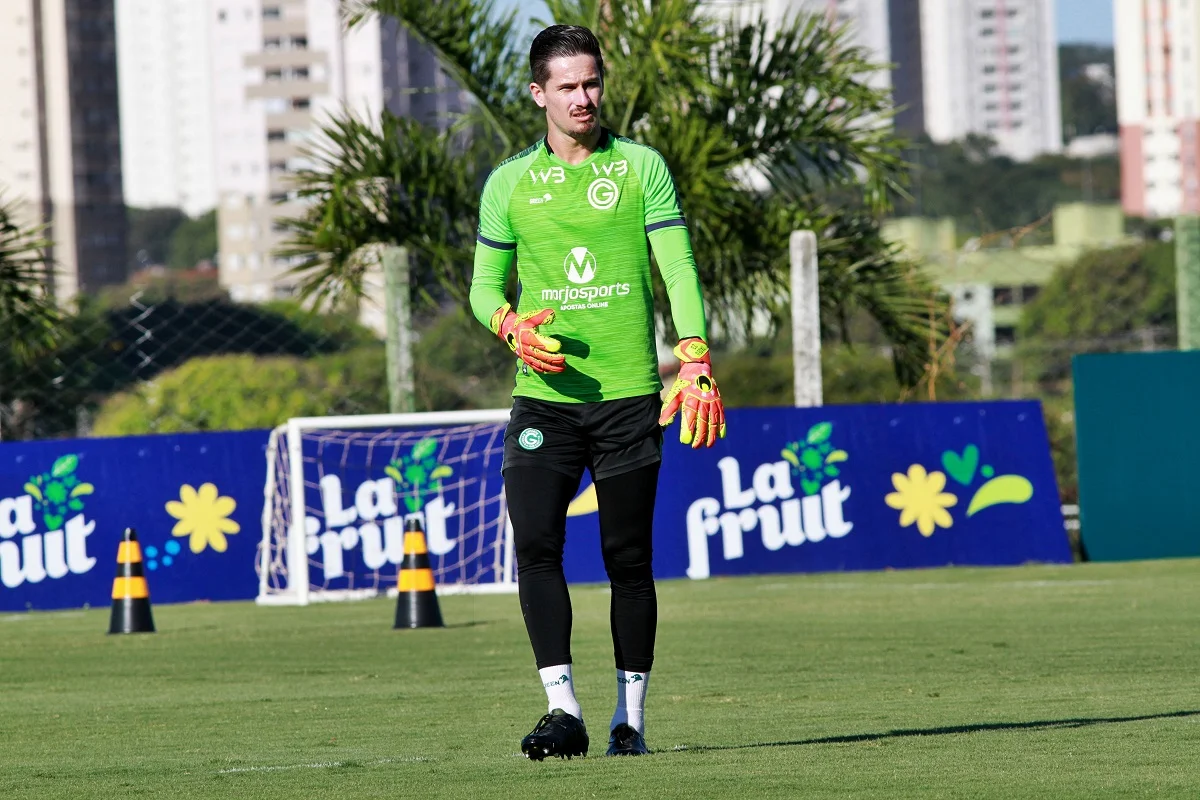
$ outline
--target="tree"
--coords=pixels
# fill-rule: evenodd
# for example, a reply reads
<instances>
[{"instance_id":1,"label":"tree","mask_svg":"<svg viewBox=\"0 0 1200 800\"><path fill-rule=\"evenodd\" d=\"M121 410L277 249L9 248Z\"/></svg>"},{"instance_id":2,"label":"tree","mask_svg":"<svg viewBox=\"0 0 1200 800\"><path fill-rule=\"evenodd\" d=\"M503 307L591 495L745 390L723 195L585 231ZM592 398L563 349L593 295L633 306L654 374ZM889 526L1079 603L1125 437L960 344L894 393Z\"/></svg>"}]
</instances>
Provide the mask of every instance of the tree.
<instances>
[{"instance_id":1,"label":"tree","mask_svg":"<svg viewBox=\"0 0 1200 800\"><path fill-rule=\"evenodd\" d=\"M1035 380L1052 388L1061 388L1071 377L1071 356L1079 353L1158 349L1161 342L1174 342L1176 326L1176 281L1173 245L1153 242L1084 254L1075 264L1059 269L1034 300L1024 307L1018 333L1018 358Z\"/></svg>"},{"instance_id":2,"label":"tree","mask_svg":"<svg viewBox=\"0 0 1200 800\"><path fill-rule=\"evenodd\" d=\"M198 217L185 219L176 229L170 239L168 265L174 268L191 269L203 261L215 261L218 250L218 237L216 211L212 210Z\"/></svg>"},{"instance_id":3,"label":"tree","mask_svg":"<svg viewBox=\"0 0 1200 800\"><path fill-rule=\"evenodd\" d=\"M56 327L61 317L52 296L46 290L52 283L53 267L46 252L52 244L43 237L41 227L25 227L19 224L16 204L5 203L0 196L0 354L0 365L25 362L54 345L57 339ZM0 367L0 377L7 373Z\"/></svg>"},{"instance_id":4,"label":"tree","mask_svg":"<svg viewBox=\"0 0 1200 800\"><path fill-rule=\"evenodd\" d=\"M162 265L167 263L172 239L179 228L188 218L180 209L167 207L151 208L137 208L129 207L127 213L129 231L127 240L130 264L139 268L154 265Z\"/></svg>"},{"instance_id":5,"label":"tree","mask_svg":"<svg viewBox=\"0 0 1200 800\"><path fill-rule=\"evenodd\" d=\"M864 83L876 66L822 15L796 16L771 32L764 16L746 24L722 23L707 16L699 0L552 0L547 6L556 22L588 24L597 33L607 58L605 124L657 148L671 167L689 222L701 278L714 317L728 330L741 330L757 310L768 309L784 319L788 293L788 237L794 229L813 229L820 238L823 320L829 334L855 309L867 309L891 339L897 372L906 384L919 381L925 367L932 306L944 303L926 277L882 241L876 216L901 188L904 172L901 145L889 123L891 98ZM444 70L475 102L448 134L385 115L378 123L343 115L324 129L324 142L312 151L315 168L298 175L298 192L310 203L308 215L293 224L288 255L302 257L303 293L333 302L360 295L365 253L380 242L407 245L417 258L417 275L435 279L440 290L463 302L469 279L479 191L490 166L539 138L544 126L527 93L527 54L516 10L500 15L489 0L450 0L435 4L411 0L353 0L346 3L352 25L373 14L394 17L438 56ZM669 330L665 290L656 276L657 305Z\"/></svg>"},{"instance_id":6,"label":"tree","mask_svg":"<svg viewBox=\"0 0 1200 800\"><path fill-rule=\"evenodd\" d=\"M1027 225L1046 216L1060 203L1081 201L1114 202L1120 198L1120 176L1118 160L1114 157L1085 160L1056 155L1045 155L1027 162L1018 162L997 152L995 141L985 136L971 135L960 141L937 145L927 138L914 143L905 156L913 165L910 197L897 199L895 213L902 216L949 217L955 220L957 230L964 235L978 236ZM1036 244L1036 237L1026 242Z\"/></svg>"},{"instance_id":7,"label":"tree","mask_svg":"<svg viewBox=\"0 0 1200 800\"><path fill-rule=\"evenodd\" d=\"M1101 133L1114 134L1118 131L1115 84L1115 56L1113 47L1087 44L1059 45L1059 63L1064 139L1068 141L1076 137ZM1097 70L1100 76L1090 71Z\"/></svg>"}]
</instances>

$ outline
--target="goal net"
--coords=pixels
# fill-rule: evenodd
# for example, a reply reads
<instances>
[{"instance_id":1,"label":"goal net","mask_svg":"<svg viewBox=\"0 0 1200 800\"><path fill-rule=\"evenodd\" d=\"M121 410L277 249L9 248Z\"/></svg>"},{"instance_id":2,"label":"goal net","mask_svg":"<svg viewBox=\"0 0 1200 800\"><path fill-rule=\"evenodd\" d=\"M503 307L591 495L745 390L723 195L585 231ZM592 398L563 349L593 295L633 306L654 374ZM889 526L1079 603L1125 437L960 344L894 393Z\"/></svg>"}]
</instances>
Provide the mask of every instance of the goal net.
<instances>
[{"instance_id":1,"label":"goal net","mask_svg":"<svg viewBox=\"0 0 1200 800\"><path fill-rule=\"evenodd\" d=\"M504 431L509 411L505 410L296 418L275 429L269 438L262 539L257 559L260 604L295 604L376 596L395 590L403 552L405 522L414 516L422 522L438 591L515 591L514 558L501 474Z\"/></svg>"}]
</instances>

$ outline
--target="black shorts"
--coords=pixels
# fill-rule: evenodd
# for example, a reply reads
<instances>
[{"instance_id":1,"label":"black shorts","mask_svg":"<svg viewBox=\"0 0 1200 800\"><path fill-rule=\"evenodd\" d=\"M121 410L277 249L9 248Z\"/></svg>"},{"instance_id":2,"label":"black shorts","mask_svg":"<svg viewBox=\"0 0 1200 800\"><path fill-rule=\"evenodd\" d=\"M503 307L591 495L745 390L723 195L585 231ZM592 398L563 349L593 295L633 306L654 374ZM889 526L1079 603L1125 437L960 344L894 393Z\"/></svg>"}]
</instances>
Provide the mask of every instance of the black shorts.
<instances>
[{"instance_id":1,"label":"black shorts","mask_svg":"<svg viewBox=\"0 0 1200 800\"><path fill-rule=\"evenodd\" d=\"M661 408L661 397L657 393L638 397L589 403L552 402L523 397L515 397L506 431L502 470L514 466L529 466L549 469L580 478L584 469L590 469L594 480L610 477L661 461L663 433L658 421Z\"/></svg>"}]
</instances>

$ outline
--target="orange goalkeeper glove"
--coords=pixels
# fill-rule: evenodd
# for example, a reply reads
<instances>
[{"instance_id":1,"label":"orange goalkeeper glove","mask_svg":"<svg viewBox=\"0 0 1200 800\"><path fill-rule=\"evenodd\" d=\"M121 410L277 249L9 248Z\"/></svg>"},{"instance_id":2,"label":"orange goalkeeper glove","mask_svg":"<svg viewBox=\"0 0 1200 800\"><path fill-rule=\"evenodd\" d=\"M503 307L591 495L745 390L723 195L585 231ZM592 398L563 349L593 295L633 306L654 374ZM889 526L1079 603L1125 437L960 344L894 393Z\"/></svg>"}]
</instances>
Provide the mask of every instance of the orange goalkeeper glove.
<instances>
[{"instance_id":1,"label":"orange goalkeeper glove","mask_svg":"<svg viewBox=\"0 0 1200 800\"><path fill-rule=\"evenodd\" d=\"M554 313L550 308L519 315L513 311L510 304L506 303L493 314L490 321L490 327L523 362L539 373L559 373L565 369L565 357L559 353L561 345L558 340L540 333L539 326L553 323Z\"/></svg>"},{"instance_id":2,"label":"orange goalkeeper glove","mask_svg":"<svg viewBox=\"0 0 1200 800\"><path fill-rule=\"evenodd\" d=\"M685 444L691 444L694 449L704 445L711 448L717 438L724 438L726 431L725 416L721 397L711 373L711 361L707 344L697 336L679 341L673 352L682 362L678 377L670 389L662 408L658 424L668 426L682 408L680 441Z\"/></svg>"}]
</instances>

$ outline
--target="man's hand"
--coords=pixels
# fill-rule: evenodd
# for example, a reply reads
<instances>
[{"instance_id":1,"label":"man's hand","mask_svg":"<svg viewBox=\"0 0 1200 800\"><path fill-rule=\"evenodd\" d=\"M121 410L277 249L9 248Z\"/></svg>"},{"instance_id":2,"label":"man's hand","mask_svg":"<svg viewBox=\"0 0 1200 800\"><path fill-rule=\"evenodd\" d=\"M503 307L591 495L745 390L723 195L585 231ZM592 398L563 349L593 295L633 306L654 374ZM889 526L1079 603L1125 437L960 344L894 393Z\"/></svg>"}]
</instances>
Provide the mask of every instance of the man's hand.
<instances>
[{"instance_id":1,"label":"man's hand","mask_svg":"<svg viewBox=\"0 0 1200 800\"><path fill-rule=\"evenodd\" d=\"M506 303L493 314L490 321L490 329L502 339L521 360L539 373L559 373L565 369L565 357L559 353L561 345L558 340L540 333L539 326L553 323L554 313L550 308L519 315L513 311L510 304Z\"/></svg>"},{"instance_id":2,"label":"man's hand","mask_svg":"<svg viewBox=\"0 0 1200 800\"><path fill-rule=\"evenodd\" d=\"M693 337L679 342L672 352L682 361L678 377L670 389L662 408L659 425L668 426L678 411L682 409L680 441L685 444L691 444L694 449L704 445L711 448L717 438L724 438L726 431L725 417L721 397L711 373L711 361L707 344L701 338Z\"/></svg>"}]
</instances>

